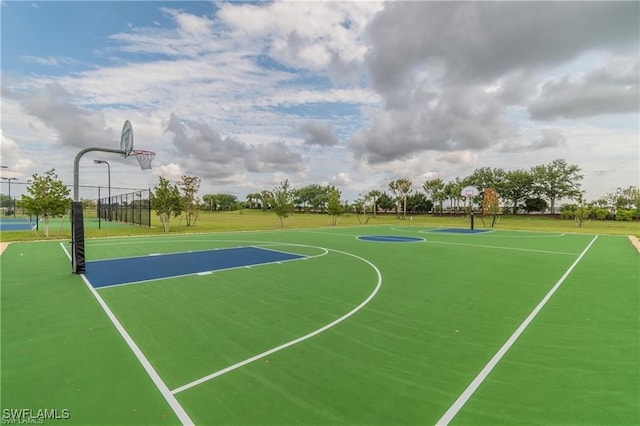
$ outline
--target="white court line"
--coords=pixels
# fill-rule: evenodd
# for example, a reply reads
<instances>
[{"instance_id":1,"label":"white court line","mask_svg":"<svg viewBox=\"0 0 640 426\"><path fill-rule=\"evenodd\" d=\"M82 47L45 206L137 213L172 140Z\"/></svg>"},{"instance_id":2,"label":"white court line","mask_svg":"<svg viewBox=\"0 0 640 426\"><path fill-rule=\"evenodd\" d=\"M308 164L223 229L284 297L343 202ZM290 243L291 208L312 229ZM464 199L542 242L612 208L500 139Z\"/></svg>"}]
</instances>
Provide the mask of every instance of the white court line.
<instances>
[{"instance_id":1,"label":"white court line","mask_svg":"<svg viewBox=\"0 0 640 426\"><path fill-rule=\"evenodd\" d=\"M336 232L332 232L326 231L328 232L316 231L312 231L304 229L300 229L302 230L298 230L298 232L303 233L308 233L326 235L335 236L339 236L350 237L352 238L356 236L357 235Z\"/></svg>"},{"instance_id":2,"label":"white court line","mask_svg":"<svg viewBox=\"0 0 640 426\"><path fill-rule=\"evenodd\" d=\"M542 231L513 230L487 230L487 232L464 234L458 234L464 236L470 235L473 236L481 236L494 238L556 238L565 236L567 233L546 233ZM416 226L397 226L390 229L402 232L409 232L413 233L417 231L419 233L433 233L433 231L437 231L446 228L427 228ZM528 235L501 235L502 231L518 233L528 233Z\"/></svg>"},{"instance_id":3,"label":"white court line","mask_svg":"<svg viewBox=\"0 0 640 426\"><path fill-rule=\"evenodd\" d=\"M382 277L381 273L377 267L366 259L353 254L336 250L331 251L354 257L370 265L376 272L378 279L376 287L370 295L360 304L346 314L326 325L314 331L303 336L261 353L232 365L213 373L191 382L177 388L171 391L173 395L208 381L246 365L279 351L311 338L335 326L353 315L360 310L372 300L378 292L382 284Z\"/></svg>"},{"instance_id":4,"label":"white court line","mask_svg":"<svg viewBox=\"0 0 640 426\"><path fill-rule=\"evenodd\" d=\"M559 252L555 251L542 250L519 248L511 247L495 246L475 244L461 243L449 242L437 241L426 239L425 241L429 243L438 244L452 245L483 248L496 249L515 251L533 252L537 253L552 254L556 254L576 256L578 253Z\"/></svg>"},{"instance_id":5,"label":"white court line","mask_svg":"<svg viewBox=\"0 0 640 426\"><path fill-rule=\"evenodd\" d=\"M135 342L127 332L94 287L90 284L86 277L82 273L81 277L88 288L105 312L117 330L125 341L145 370L183 425L193 425L194 423L163 381ZM70 254L67 250L63 243L59 243L70 260L72 259Z\"/></svg>"},{"instance_id":6,"label":"white court line","mask_svg":"<svg viewBox=\"0 0 640 426\"><path fill-rule=\"evenodd\" d=\"M452 405L438 421L435 425L448 425L449 423L465 404L501 359L533 320L548 301L573 270L596 240L599 236L595 236L588 245L552 288L516 330L506 342Z\"/></svg>"}]
</instances>

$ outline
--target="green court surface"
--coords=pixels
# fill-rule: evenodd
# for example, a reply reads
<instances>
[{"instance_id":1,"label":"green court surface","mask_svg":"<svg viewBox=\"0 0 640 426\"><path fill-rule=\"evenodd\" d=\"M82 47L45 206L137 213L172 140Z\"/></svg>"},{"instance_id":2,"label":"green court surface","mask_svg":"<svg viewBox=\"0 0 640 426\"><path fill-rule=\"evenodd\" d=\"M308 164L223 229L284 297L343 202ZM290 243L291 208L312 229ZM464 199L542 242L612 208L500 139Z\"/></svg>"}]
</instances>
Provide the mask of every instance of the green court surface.
<instances>
[{"instance_id":1,"label":"green court surface","mask_svg":"<svg viewBox=\"0 0 640 426\"><path fill-rule=\"evenodd\" d=\"M86 240L87 269L92 261L240 247L255 247L301 255L303 259L176 276L96 289L82 276L72 275L67 242L12 243L1 256L1 381L1 405L4 424L19 410L56 410L69 416L64 421L44 419L44 423L126 425L130 424L275 425L499 425L640 424L640 256L626 237L511 231L465 234L408 226L365 226L355 227ZM358 239L364 236L383 237L373 241ZM416 237L409 242L395 237Z\"/></svg>"}]
</instances>

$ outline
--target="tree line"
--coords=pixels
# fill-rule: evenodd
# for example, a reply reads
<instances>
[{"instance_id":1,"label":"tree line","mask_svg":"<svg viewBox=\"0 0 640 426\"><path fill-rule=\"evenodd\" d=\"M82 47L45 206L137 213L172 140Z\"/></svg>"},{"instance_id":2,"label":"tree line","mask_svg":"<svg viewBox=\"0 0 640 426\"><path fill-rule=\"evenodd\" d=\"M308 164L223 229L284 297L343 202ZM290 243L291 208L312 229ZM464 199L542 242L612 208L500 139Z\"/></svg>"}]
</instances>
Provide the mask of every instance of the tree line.
<instances>
[{"instance_id":1,"label":"tree line","mask_svg":"<svg viewBox=\"0 0 640 426\"><path fill-rule=\"evenodd\" d=\"M567 163L564 159L557 159L549 163L534 166L529 169L508 170L485 167L476 169L468 176L447 182L439 178L423 181L417 191L409 178L401 178L390 181L385 189L372 189L351 203L342 200L340 190L332 185L312 184L295 189L287 178L274 188L248 194L245 202L240 202L234 194L206 194L200 202L196 197L197 189L192 187L196 182L199 188L200 178L183 176L180 185L174 185L175 206L169 212L159 208L159 202L163 199L152 196L152 206L161 218L168 218L170 214L178 216L183 210L187 212L187 227L194 223L199 208L214 210L234 210L240 208L260 209L274 211L281 223L295 211L325 213L332 217L332 223L336 224L339 216L345 213L356 213L366 221L380 212L394 212L400 218L406 218L407 213L445 213L445 203L450 213L467 212L471 209L479 209L480 213L494 215L503 213L534 212L559 212L556 205L559 200L568 199L575 200L577 204L567 204L560 210L561 216L581 220L585 218L631 220L640 218L640 192L636 187L620 188L614 193L607 194L590 203L585 202L581 188L582 175L579 166ZM468 200L462 193L462 189L471 185L479 190L479 194ZM169 182L161 178L161 185L153 190L164 193Z\"/></svg>"},{"instance_id":2,"label":"tree line","mask_svg":"<svg viewBox=\"0 0 640 426\"><path fill-rule=\"evenodd\" d=\"M420 183L417 191L409 178L401 178L390 181L385 189L371 189L351 203L342 200L341 190L332 185L311 184L297 189L286 179L274 188L248 194L245 202L230 194L208 194L198 197L201 181L199 177L183 175L178 183L172 183L163 177L159 177L159 183L150 193L151 205L168 233L170 219L179 217L189 226L194 226L202 209L216 211L243 208L269 210L275 212L281 222L296 211L326 213L332 217L332 223L336 224L339 216L345 213L356 213L365 221L382 211L392 211L404 219L408 213L445 213L445 203L449 212L465 212L478 207L482 213L490 214L528 212L557 212L556 203L563 198L576 201L565 205L559 210L563 217L575 219L579 224L586 218L626 220L640 219L640 189L633 186L617 188L615 192L608 193L591 202L585 201L581 187L582 176L580 168L560 158L547 164L537 165L527 169L509 170L485 167L476 169L468 176L445 182L438 177ZM45 236L48 236L48 218L67 214L71 202L70 191L51 169L43 175L34 174L27 189L28 195L23 195L19 203L27 214L44 217ZM460 193L465 186L475 186L480 193L469 201Z\"/></svg>"},{"instance_id":3,"label":"tree line","mask_svg":"<svg viewBox=\"0 0 640 426\"><path fill-rule=\"evenodd\" d=\"M583 199L581 184L583 178L579 166L567 163L564 159L557 159L549 163L534 166L529 169L508 170L485 167L476 169L468 176L446 182L439 178L423 181L417 191L409 178L401 178L390 181L385 189L372 189L350 204L340 201L341 211L375 215L380 211L393 211L400 217L405 218L408 213L445 213L445 203L449 212L466 212L475 205L484 213L496 214L500 213L537 212L561 213L566 217L574 216L579 209L580 215L597 219L617 219L628 220L640 218L640 190L634 186L619 188L613 193L606 194L589 204ZM297 189L291 188L287 181L290 198L291 210L321 212L327 213L330 194L341 194L335 186L313 184ZM260 192L248 194L246 207L253 208L271 209L273 191L265 190ZM475 186L480 193L469 201L461 192L466 186ZM578 204L568 204L558 211L557 202L565 199L575 200ZM283 191L282 184L277 191Z\"/></svg>"}]
</instances>

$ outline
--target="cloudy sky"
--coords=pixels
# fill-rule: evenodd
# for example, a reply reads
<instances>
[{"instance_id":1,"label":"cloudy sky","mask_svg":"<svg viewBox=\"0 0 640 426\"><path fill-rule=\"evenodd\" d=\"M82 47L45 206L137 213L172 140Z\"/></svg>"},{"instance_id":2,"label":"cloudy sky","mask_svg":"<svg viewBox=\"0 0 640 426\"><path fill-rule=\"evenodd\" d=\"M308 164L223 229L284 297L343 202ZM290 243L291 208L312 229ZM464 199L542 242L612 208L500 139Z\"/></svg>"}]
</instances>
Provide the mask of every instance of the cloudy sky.
<instances>
[{"instance_id":1,"label":"cloudy sky","mask_svg":"<svg viewBox=\"0 0 640 426\"><path fill-rule=\"evenodd\" d=\"M106 185L106 168L93 159L110 161L113 187L153 188L160 175L175 182L184 174L202 178L201 193L233 193L243 200L248 193L271 189L287 178L297 188L313 183L336 185L351 202L370 189L386 189L388 181L406 176L418 190L425 180L439 177L446 181L467 176L479 167L525 169L561 158L582 168L587 198L593 200L620 187L639 186L639 71L640 11L638 2L279 2L2 2L2 121L1 150L2 176L24 180L53 168L65 183L73 184L73 157L88 146L117 149L124 120L132 121L135 149L156 151L152 171L142 171L135 160L110 153L87 153L80 162L80 185ZM81 197L96 198L95 190L82 189Z\"/></svg>"}]
</instances>

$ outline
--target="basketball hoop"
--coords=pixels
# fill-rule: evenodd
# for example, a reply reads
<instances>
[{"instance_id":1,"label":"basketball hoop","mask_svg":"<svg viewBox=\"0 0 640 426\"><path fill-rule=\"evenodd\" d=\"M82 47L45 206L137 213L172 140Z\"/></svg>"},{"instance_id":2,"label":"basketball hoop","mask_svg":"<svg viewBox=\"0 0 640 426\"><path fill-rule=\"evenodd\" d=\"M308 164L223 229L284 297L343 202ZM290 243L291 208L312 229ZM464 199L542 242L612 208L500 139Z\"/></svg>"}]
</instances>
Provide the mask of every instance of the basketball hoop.
<instances>
[{"instance_id":1,"label":"basketball hoop","mask_svg":"<svg viewBox=\"0 0 640 426\"><path fill-rule=\"evenodd\" d=\"M475 197L479 195L479 189L474 186L465 186L461 192L461 196L465 197L470 204L470 229L474 231L474 214L472 200Z\"/></svg>"},{"instance_id":2,"label":"basketball hoop","mask_svg":"<svg viewBox=\"0 0 640 426\"><path fill-rule=\"evenodd\" d=\"M155 152L143 150L132 150L129 156L135 156L139 163L142 170L148 170L152 168L151 163L154 158L155 158L156 154Z\"/></svg>"},{"instance_id":3,"label":"basketball hoop","mask_svg":"<svg viewBox=\"0 0 640 426\"><path fill-rule=\"evenodd\" d=\"M468 186L463 188L461 192L461 196L465 197L469 200L474 197L479 195L479 191L476 187L472 186Z\"/></svg>"}]
</instances>

